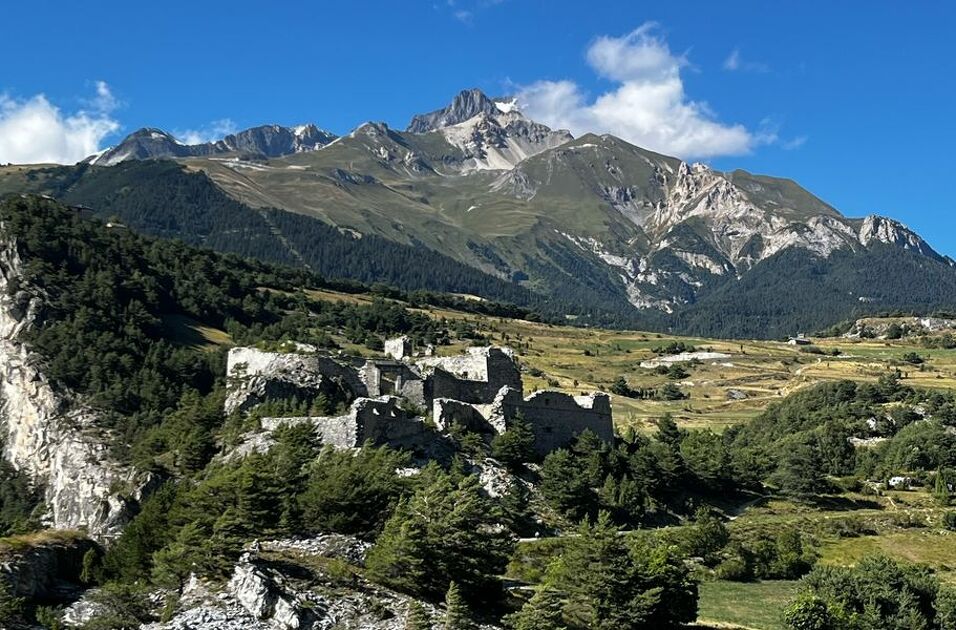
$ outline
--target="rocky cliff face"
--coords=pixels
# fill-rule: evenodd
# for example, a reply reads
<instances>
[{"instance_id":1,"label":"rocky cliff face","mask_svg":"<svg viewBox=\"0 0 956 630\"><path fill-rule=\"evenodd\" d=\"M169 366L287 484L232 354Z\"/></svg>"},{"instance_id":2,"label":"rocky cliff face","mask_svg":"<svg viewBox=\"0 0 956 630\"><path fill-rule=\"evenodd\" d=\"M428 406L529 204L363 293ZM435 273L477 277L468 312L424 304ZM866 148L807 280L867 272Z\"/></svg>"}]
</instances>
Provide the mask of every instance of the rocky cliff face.
<instances>
[{"instance_id":1,"label":"rocky cliff face","mask_svg":"<svg viewBox=\"0 0 956 630\"><path fill-rule=\"evenodd\" d=\"M48 509L47 524L56 529L86 529L93 538L104 540L116 535L129 518L131 506L140 499L148 481L130 468L115 463L108 452L106 434L97 425L97 415L68 392L58 392L39 369L39 359L19 339L20 334L34 324L41 298L23 286L11 296L11 288L20 281L22 265L15 243L7 241L0 244L0 439L3 443L3 456L17 469L26 471L35 482L45 488L45 501Z\"/></svg>"},{"instance_id":2,"label":"rocky cliff face","mask_svg":"<svg viewBox=\"0 0 956 630\"><path fill-rule=\"evenodd\" d=\"M76 537L68 533L54 532L37 541L8 549L0 546L0 581L5 582L16 596L34 600L56 601L73 597L83 589L80 583L84 555L96 545L90 540Z\"/></svg>"},{"instance_id":3,"label":"rocky cliff face","mask_svg":"<svg viewBox=\"0 0 956 630\"><path fill-rule=\"evenodd\" d=\"M874 242L878 242L916 251L923 255L942 260L941 256L930 247L923 239L900 222L893 219L877 215L869 215L864 220L859 230L859 240L865 247Z\"/></svg>"}]
</instances>

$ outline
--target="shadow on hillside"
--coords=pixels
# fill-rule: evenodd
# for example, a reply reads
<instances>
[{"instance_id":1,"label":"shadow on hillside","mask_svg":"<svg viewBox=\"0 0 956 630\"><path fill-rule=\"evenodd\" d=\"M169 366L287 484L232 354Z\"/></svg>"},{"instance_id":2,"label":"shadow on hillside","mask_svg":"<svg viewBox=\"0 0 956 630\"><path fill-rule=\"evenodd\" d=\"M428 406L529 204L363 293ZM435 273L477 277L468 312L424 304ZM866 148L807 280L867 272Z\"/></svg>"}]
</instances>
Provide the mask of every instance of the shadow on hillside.
<instances>
[{"instance_id":1,"label":"shadow on hillside","mask_svg":"<svg viewBox=\"0 0 956 630\"><path fill-rule=\"evenodd\" d=\"M800 498L800 502L823 511L850 511L870 509L882 509L883 505L876 501L869 499L854 498L837 495L814 495Z\"/></svg>"}]
</instances>

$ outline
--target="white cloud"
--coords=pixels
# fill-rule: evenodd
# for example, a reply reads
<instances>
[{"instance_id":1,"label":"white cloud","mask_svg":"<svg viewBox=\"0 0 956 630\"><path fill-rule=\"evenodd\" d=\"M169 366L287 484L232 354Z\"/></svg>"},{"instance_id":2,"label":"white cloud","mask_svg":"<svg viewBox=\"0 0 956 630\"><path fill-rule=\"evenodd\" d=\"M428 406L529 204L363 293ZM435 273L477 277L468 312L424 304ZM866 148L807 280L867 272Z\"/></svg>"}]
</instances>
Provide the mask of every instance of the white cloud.
<instances>
[{"instance_id":1,"label":"white cloud","mask_svg":"<svg viewBox=\"0 0 956 630\"><path fill-rule=\"evenodd\" d=\"M764 73L769 72L769 66L763 63L746 60L742 57L739 48L734 48L722 64L723 70L734 71L742 71L760 73Z\"/></svg>"},{"instance_id":2,"label":"white cloud","mask_svg":"<svg viewBox=\"0 0 956 630\"><path fill-rule=\"evenodd\" d=\"M556 128L566 128L576 135L588 132L613 134L642 147L685 158L745 154L758 145L767 142L770 136L760 132L754 133L741 124L721 124L705 102L690 100L685 92L680 70L689 65L685 56L672 53L666 41L659 35L656 23L647 23L623 37L600 37L587 49L587 62L599 75L616 83L614 88L592 99L575 83L568 80L536 82L518 89L519 104L528 116Z\"/></svg>"},{"instance_id":3,"label":"white cloud","mask_svg":"<svg viewBox=\"0 0 956 630\"><path fill-rule=\"evenodd\" d=\"M211 142L222 139L224 136L235 133L237 129L235 122L228 118L224 118L215 121L204 127L197 129L192 129L172 132L173 134L181 143L189 145L202 144L207 142Z\"/></svg>"},{"instance_id":4,"label":"white cloud","mask_svg":"<svg viewBox=\"0 0 956 630\"><path fill-rule=\"evenodd\" d=\"M782 143L782 148L786 150L794 150L804 145L808 139L806 135L802 135L793 138Z\"/></svg>"},{"instance_id":5,"label":"white cloud","mask_svg":"<svg viewBox=\"0 0 956 630\"><path fill-rule=\"evenodd\" d=\"M478 15L486 10L501 4L506 0L446 0L443 2L435 2L432 6L437 11L446 11L457 21L469 26L473 24Z\"/></svg>"},{"instance_id":6,"label":"white cloud","mask_svg":"<svg viewBox=\"0 0 956 630\"><path fill-rule=\"evenodd\" d=\"M100 112L111 112L118 108L120 104L105 81L96 81L95 84L96 95L89 103L94 110Z\"/></svg>"},{"instance_id":7,"label":"white cloud","mask_svg":"<svg viewBox=\"0 0 956 630\"><path fill-rule=\"evenodd\" d=\"M42 94L26 99L17 99L5 94L0 94L0 163L75 163L100 150L102 142L108 135L117 131L121 125L110 115L119 104L106 83L99 80L96 84L96 95L85 103L88 109L82 109L72 113L64 113Z\"/></svg>"}]
</instances>

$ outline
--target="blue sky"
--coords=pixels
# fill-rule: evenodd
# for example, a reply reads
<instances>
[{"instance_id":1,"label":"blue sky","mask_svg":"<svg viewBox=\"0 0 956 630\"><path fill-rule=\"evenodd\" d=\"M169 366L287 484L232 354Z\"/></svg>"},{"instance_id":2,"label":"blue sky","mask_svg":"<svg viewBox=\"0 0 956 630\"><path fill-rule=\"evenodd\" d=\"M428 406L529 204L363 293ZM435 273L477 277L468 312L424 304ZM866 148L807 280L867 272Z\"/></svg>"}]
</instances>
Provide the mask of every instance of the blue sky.
<instances>
[{"instance_id":1,"label":"blue sky","mask_svg":"<svg viewBox=\"0 0 956 630\"><path fill-rule=\"evenodd\" d=\"M4 6L0 56L0 163L33 156L68 159L93 145L106 146L140 126L158 126L189 138L208 137L229 129L274 122L284 124L311 122L341 134L366 120L382 120L402 129L413 114L441 107L461 88L479 87L491 94L523 93L536 116L574 127L599 127L666 152L704 159L715 167L791 177L851 217L877 212L903 220L943 252L956 256L956 215L950 186L956 130L950 115L956 84L956 7L949 3L857 2L626 2L543 0L459 0L352 2L87 2L33 0Z\"/></svg>"}]
</instances>

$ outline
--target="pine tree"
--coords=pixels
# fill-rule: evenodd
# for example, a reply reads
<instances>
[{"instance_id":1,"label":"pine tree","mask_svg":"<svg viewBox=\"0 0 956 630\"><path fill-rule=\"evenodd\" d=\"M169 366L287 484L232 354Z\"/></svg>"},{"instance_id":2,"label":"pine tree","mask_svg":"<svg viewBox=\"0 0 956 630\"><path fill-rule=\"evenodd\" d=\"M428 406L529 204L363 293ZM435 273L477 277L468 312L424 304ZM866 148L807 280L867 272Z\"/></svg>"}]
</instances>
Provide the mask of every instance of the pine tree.
<instances>
[{"instance_id":1,"label":"pine tree","mask_svg":"<svg viewBox=\"0 0 956 630\"><path fill-rule=\"evenodd\" d=\"M404 630L431 630L432 626L431 618L428 612L420 602L416 601L412 601L409 605Z\"/></svg>"},{"instance_id":2,"label":"pine tree","mask_svg":"<svg viewBox=\"0 0 956 630\"><path fill-rule=\"evenodd\" d=\"M412 593L422 593L428 590L427 577L430 573L428 569L429 548L425 524L420 519L416 519L408 501L403 500L396 508L368 555L366 563L369 575L374 580L400 590Z\"/></svg>"},{"instance_id":3,"label":"pine tree","mask_svg":"<svg viewBox=\"0 0 956 630\"><path fill-rule=\"evenodd\" d=\"M491 600L500 594L500 582L498 576L504 569L513 547L513 541L508 533L495 528L500 522L498 511L487 499L476 476L467 476L455 486L447 475L439 473L432 482L417 491L412 498L399 504L368 556L366 564L369 576L380 582L406 592L439 598L454 580L465 589L471 601Z\"/></svg>"},{"instance_id":4,"label":"pine tree","mask_svg":"<svg viewBox=\"0 0 956 630\"><path fill-rule=\"evenodd\" d=\"M22 620L21 614L23 609L23 599L15 595L5 580L0 580L0 624L13 624Z\"/></svg>"},{"instance_id":5,"label":"pine tree","mask_svg":"<svg viewBox=\"0 0 956 630\"><path fill-rule=\"evenodd\" d=\"M671 415L667 413L657 423L658 428L655 437L658 441L667 445L675 451L679 451L681 442L683 438L683 432L678 426Z\"/></svg>"},{"instance_id":6,"label":"pine tree","mask_svg":"<svg viewBox=\"0 0 956 630\"><path fill-rule=\"evenodd\" d=\"M640 628L673 628L696 618L697 591L682 558L676 554L672 546L625 540L606 512L600 512L594 525L583 520L576 536L569 538L560 558L549 567L545 583L562 594L565 599L563 610L570 626L600 630L636 630Z\"/></svg>"},{"instance_id":7,"label":"pine tree","mask_svg":"<svg viewBox=\"0 0 956 630\"><path fill-rule=\"evenodd\" d=\"M512 630L566 630L563 620L563 604L557 592L548 586L543 586L537 590L530 600L517 612L507 617L506 622Z\"/></svg>"},{"instance_id":8,"label":"pine tree","mask_svg":"<svg viewBox=\"0 0 956 630\"><path fill-rule=\"evenodd\" d=\"M565 449L558 449L546 456L541 467L541 482L539 487L542 495L551 506L573 519L579 519L589 512L594 500L587 473L583 468L578 459Z\"/></svg>"},{"instance_id":9,"label":"pine tree","mask_svg":"<svg viewBox=\"0 0 956 630\"><path fill-rule=\"evenodd\" d=\"M456 582L452 581L449 586L445 596L445 617L443 630L473 630L475 626L471 619L471 614L466 603L462 597L458 586Z\"/></svg>"},{"instance_id":10,"label":"pine tree","mask_svg":"<svg viewBox=\"0 0 956 630\"><path fill-rule=\"evenodd\" d=\"M518 535L530 535L533 522L533 514L529 506L530 494L526 486L519 481L514 481L500 499L500 506L505 519L511 531Z\"/></svg>"},{"instance_id":11,"label":"pine tree","mask_svg":"<svg viewBox=\"0 0 956 630\"><path fill-rule=\"evenodd\" d=\"M950 504L951 495L946 474L941 469L937 469L934 483L933 496L940 505L946 506Z\"/></svg>"},{"instance_id":12,"label":"pine tree","mask_svg":"<svg viewBox=\"0 0 956 630\"><path fill-rule=\"evenodd\" d=\"M247 538L251 537L248 523L243 522L242 518L238 510L234 507L230 506L217 518L213 525L213 534L212 539L215 545L221 549L240 549Z\"/></svg>"},{"instance_id":13,"label":"pine tree","mask_svg":"<svg viewBox=\"0 0 956 630\"><path fill-rule=\"evenodd\" d=\"M175 541L168 546L154 554L153 578L157 583L179 588L183 587L190 573L205 574L216 568L216 559L212 557L211 549L208 536L197 523L190 523L183 527L179 532Z\"/></svg>"},{"instance_id":14,"label":"pine tree","mask_svg":"<svg viewBox=\"0 0 956 630\"><path fill-rule=\"evenodd\" d=\"M237 496L237 508L240 520L249 528L267 532L273 529L281 516L281 508L278 489L276 485L276 480L266 469L266 457L253 455L244 460L238 479Z\"/></svg>"},{"instance_id":15,"label":"pine tree","mask_svg":"<svg viewBox=\"0 0 956 630\"><path fill-rule=\"evenodd\" d=\"M504 432L496 436L491 442L492 456L500 461L508 468L514 470L520 468L523 463L533 461L535 457L534 445L535 441L534 434L529 424L520 418L512 422Z\"/></svg>"},{"instance_id":16,"label":"pine tree","mask_svg":"<svg viewBox=\"0 0 956 630\"><path fill-rule=\"evenodd\" d=\"M811 438L796 443L782 452L777 470L773 475L772 479L784 493L800 496L823 492L827 486L822 464L816 444Z\"/></svg>"}]
</instances>

